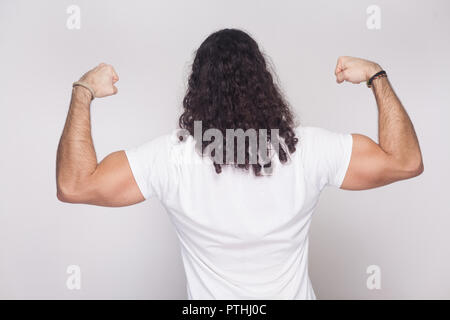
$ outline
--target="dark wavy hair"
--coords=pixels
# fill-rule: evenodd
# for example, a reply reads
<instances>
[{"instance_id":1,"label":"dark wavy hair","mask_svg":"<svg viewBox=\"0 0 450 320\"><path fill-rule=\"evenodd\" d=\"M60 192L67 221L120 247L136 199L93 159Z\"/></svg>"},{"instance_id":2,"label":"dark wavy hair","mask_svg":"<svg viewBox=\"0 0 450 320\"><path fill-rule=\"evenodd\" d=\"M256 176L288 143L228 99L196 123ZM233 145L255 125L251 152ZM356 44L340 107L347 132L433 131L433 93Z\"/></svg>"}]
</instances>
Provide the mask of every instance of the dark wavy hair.
<instances>
[{"instance_id":1,"label":"dark wavy hair","mask_svg":"<svg viewBox=\"0 0 450 320\"><path fill-rule=\"evenodd\" d=\"M196 52L188 82L187 92L183 100L183 112L179 119L179 127L186 130L194 137L194 121L202 121L202 136L205 131L211 128L220 130L225 137L227 129L255 129L257 133L262 128L268 130L267 139L269 147L271 143L270 129L278 129L280 144L278 152L278 156L281 163L287 162L289 153L295 152L298 140L295 136L294 129L294 117L286 101L275 83L266 61L255 40L245 32L235 29L223 29L208 36L200 46ZM262 168L270 167L271 163L263 165L259 163L249 163L249 146L246 140L245 149L245 163L233 164L238 167L247 170L252 167L255 175L261 175ZM204 153L209 141L201 141L200 150ZM216 172L220 173L223 165L213 161ZM234 160L237 157L235 149ZM200 141L196 141L197 147Z\"/></svg>"}]
</instances>

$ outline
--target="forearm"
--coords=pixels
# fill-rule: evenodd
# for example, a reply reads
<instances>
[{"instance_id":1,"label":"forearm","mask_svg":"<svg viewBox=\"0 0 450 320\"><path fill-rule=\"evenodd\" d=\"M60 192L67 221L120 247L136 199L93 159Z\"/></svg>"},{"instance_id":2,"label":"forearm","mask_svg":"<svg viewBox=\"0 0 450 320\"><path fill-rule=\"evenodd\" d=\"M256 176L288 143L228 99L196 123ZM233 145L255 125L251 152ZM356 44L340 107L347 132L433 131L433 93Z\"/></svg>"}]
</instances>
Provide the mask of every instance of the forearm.
<instances>
[{"instance_id":1,"label":"forearm","mask_svg":"<svg viewBox=\"0 0 450 320\"><path fill-rule=\"evenodd\" d=\"M72 192L88 177L94 172L97 166L97 159L91 135L90 110L91 95L85 88L77 86L73 88L71 101L64 129L59 144L57 154L57 176L58 192L63 192L68 193Z\"/></svg>"},{"instance_id":2,"label":"forearm","mask_svg":"<svg viewBox=\"0 0 450 320\"><path fill-rule=\"evenodd\" d=\"M373 81L372 86L378 107L379 117L378 121L379 145L388 155L394 158L397 162L403 166L414 168L422 165L421 153L418 140L412 123L405 109L396 95L387 78L379 78Z\"/></svg>"}]
</instances>

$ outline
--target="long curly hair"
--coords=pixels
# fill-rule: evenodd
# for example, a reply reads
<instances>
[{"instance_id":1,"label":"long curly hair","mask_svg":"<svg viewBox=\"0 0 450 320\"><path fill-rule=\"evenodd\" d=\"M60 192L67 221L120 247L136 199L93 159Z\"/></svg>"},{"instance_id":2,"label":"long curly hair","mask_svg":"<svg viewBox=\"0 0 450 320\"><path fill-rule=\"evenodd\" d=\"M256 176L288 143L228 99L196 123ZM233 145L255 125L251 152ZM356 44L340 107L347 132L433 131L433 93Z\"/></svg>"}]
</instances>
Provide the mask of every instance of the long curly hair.
<instances>
[{"instance_id":1,"label":"long curly hair","mask_svg":"<svg viewBox=\"0 0 450 320\"><path fill-rule=\"evenodd\" d=\"M194 121L202 121L202 135L209 128L218 129L225 137L226 129L254 129L257 133L261 129L267 129L267 144L270 148L272 138L269 129L278 129L280 145L277 152L280 163L287 163L289 153L295 152L298 140L294 131L294 117L286 101L275 83L266 61L255 40L245 32L235 29L223 29L208 36L200 46L196 52L188 82L187 92L183 100L183 112L179 119L179 127L188 131L190 135L194 136ZM248 170L251 166L256 176L261 175L262 168L270 167L271 164L250 163L249 146L246 140L245 147L245 163L218 163L213 161L216 173L222 172L222 166L232 164L237 167ZM210 141L196 141L197 148L201 142L200 149L203 155ZM238 157L235 149L234 160Z\"/></svg>"}]
</instances>

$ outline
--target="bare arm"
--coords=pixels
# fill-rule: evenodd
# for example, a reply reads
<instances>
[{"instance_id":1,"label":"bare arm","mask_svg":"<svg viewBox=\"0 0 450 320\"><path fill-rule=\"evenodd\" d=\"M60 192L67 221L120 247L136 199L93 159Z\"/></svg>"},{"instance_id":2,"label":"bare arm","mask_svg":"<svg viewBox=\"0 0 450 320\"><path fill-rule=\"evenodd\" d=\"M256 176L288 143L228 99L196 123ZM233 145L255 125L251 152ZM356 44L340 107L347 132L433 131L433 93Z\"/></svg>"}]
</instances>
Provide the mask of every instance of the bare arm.
<instances>
[{"instance_id":1,"label":"bare arm","mask_svg":"<svg viewBox=\"0 0 450 320\"><path fill-rule=\"evenodd\" d=\"M352 190L359 190L372 188L385 185L393 182L414 177L423 172L423 165L420 147L413 125L406 111L391 86L387 78L379 78L373 81L372 89L378 106L378 130L379 140L378 144L366 136L358 134L353 134L353 149L349 167L341 188ZM340 57L336 69L336 75L338 83L345 81L356 83L368 80L373 75L381 70L380 66L373 62L351 57Z\"/></svg>"},{"instance_id":2,"label":"bare arm","mask_svg":"<svg viewBox=\"0 0 450 320\"><path fill-rule=\"evenodd\" d=\"M57 183L57 196L60 201L75 203L83 203L107 206L122 206L129 205L143 201L144 199L134 179L124 151L113 152L98 164L91 134L90 112L91 94L88 89L78 86L73 88L71 101L64 129L58 146L56 171ZM93 88L96 97L103 97L117 93L117 88L113 85L119 79L112 66L101 64L84 75L81 79Z\"/></svg>"}]
</instances>

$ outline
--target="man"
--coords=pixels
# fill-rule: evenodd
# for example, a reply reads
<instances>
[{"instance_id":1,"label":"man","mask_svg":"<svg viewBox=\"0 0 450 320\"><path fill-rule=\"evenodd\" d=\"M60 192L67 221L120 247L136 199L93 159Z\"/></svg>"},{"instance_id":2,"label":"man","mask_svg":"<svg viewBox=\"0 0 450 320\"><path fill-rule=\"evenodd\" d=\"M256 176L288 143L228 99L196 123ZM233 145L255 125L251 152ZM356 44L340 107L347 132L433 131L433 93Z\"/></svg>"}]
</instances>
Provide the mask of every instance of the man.
<instances>
[{"instance_id":1,"label":"man","mask_svg":"<svg viewBox=\"0 0 450 320\"><path fill-rule=\"evenodd\" d=\"M120 79L112 66L103 63L85 74L74 86L68 116L58 149L57 164L57 196L61 201L106 206L125 206L135 204L154 196L161 200L171 217L181 244L181 252L186 273L188 298L196 299L314 299L315 295L309 280L307 266L309 224L321 191L327 184L349 190L363 190L414 177L423 172L422 156L413 126L404 108L391 87L384 71L376 63L354 57L339 57L335 71L337 82L366 83L372 88L378 106L379 122L379 144L360 134L341 134L314 127L294 126L292 113L276 86L256 42L246 33L233 29L224 29L210 35L197 51L183 104L184 111L178 123L187 133L182 140L178 135L165 135L137 148L112 153L98 164L92 141L90 126L90 107L92 99L117 94L115 83ZM227 129L278 129L278 134L265 137L272 146L278 137L280 141L279 150L271 156L270 174L264 174L267 164L249 161L255 150L245 143L239 147L244 153L243 162L237 162L239 145L235 149L217 148L215 155L226 149L232 156L219 163L208 150L209 141L201 139L209 128L225 134ZM200 138L195 139L195 121L201 121Z\"/></svg>"}]
</instances>

